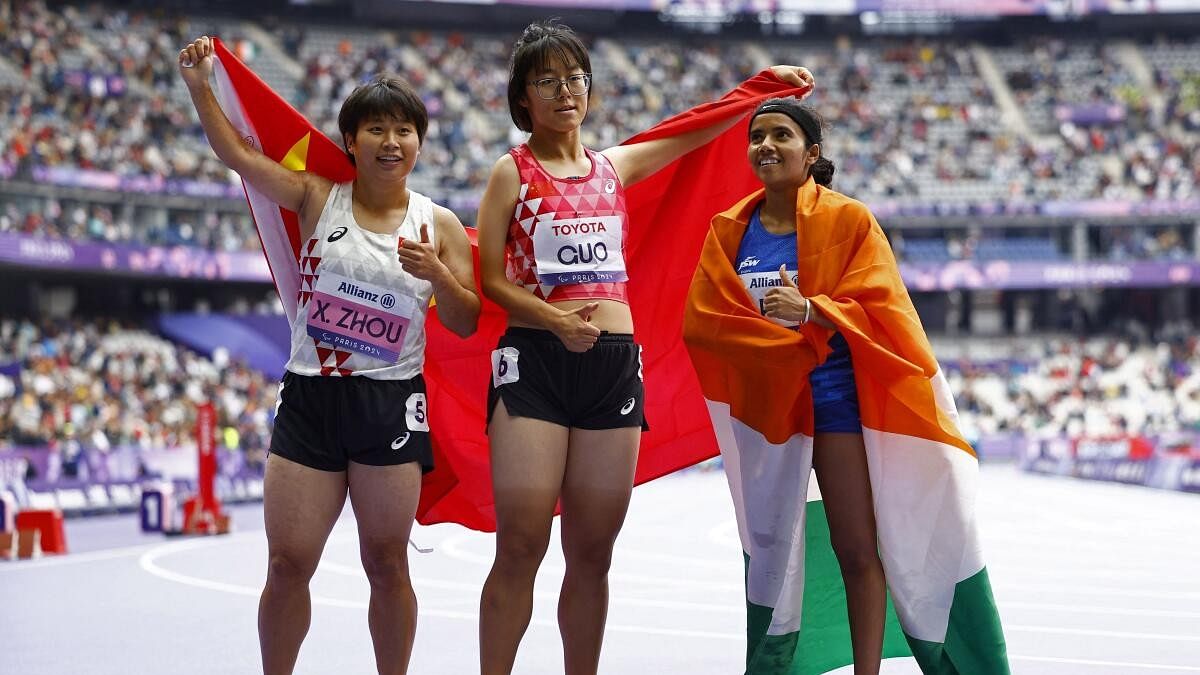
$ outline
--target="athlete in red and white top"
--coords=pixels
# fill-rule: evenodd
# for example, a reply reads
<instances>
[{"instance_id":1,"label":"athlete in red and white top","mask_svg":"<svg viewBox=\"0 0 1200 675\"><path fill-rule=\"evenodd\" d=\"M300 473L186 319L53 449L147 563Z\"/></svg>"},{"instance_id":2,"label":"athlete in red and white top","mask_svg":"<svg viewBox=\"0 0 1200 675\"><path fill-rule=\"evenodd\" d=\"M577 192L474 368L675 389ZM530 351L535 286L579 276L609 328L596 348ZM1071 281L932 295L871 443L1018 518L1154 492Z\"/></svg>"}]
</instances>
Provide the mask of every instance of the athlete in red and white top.
<instances>
[{"instance_id":1,"label":"athlete in red and white top","mask_svg":"<svg viewBox=\"0 0 1200 675\"><path fill-rule=\"evenodd\" d=\"M518 201L511 218L506 245L506 279L550 303L572 300L606 299L627 304L624 244L630 224L626 213L624 187L613 165L603 154L583 148L592 167L588 175L561 179L550 174L535 157L527 143L510 150L521 185Z\"/></svg>"},{"instance_id":2,"label":"athlete in red and white top","mask_svg":"<svg viewBox=\"0 0 1200 675\"><path fill-rule=\"evenodd\" d=\"M583 146L579 130L587 113L593 76L586 47L569 28L552 22L530 24L514 48L508 88L509 111L518 128L531 133L527 143L502 156L495 164L478 213L482 291L509 313L509 327L493 354L488 407L492 473L498 529L496 559L484 587L481 603L481 668L483 675L510 674L518 646L531 618L533 579L547 548L556 504L562 502L562 543L567 567L558 607L567 675L596 673L607 610L607 575L614 542L625 516L632 488L641 430L645 427L640 349L633 340L633 321L626 297L625 241L628 225L623 190L726 131L737 119L685 134L593 152ZM813 85L812 74L802 67L775 66L774 75L799 87Z\"/></svg>"}]
</instances>

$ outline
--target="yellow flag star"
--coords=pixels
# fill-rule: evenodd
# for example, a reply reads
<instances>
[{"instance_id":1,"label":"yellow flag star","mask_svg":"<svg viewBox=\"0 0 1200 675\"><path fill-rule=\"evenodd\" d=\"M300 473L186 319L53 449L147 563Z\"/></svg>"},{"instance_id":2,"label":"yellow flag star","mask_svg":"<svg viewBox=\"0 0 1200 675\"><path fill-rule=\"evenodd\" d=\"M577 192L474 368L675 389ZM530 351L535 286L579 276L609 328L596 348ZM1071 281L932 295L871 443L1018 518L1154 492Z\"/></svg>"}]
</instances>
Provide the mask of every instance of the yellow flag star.
<instances>
[{"instance_id":1,"label":"yellow flag star","mask_svg":"<svg viewBox=\"0 0 1200 675\"><path fill-rule=\"evenodd\" d=\"M286 168L296 171L304 171L306 168L307 157L311 132L307 133L291 148L279 163Z\"/></svg>"}]
</instances>

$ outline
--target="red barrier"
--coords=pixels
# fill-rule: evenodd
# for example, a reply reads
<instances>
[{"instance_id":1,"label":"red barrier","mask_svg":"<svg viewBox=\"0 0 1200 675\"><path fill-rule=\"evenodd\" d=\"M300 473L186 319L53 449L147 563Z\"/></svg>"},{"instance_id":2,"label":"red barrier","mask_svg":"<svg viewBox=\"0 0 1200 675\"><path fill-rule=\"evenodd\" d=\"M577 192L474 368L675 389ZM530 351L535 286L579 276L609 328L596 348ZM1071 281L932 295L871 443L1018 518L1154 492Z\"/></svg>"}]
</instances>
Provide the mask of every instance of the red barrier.
<instances>
[{"instance_id":1,"label":"red barrier","mask_svg":"<svg viewBox=\"0 0 1200 675\"><path fill-rule=\"evenodd\" d=\"M64 554L68 552L62 512L56 508L51 510L24 510L17 513L15 520L18 532L34 530L40 532L40 547L43 554Z\"/></svg>"},{"instance_id":2,"label":"red barrier","mask_svg":"<svg viewBox=\"0 0 1200 675\"><path fill-rule=\"evenodd\" d=\"M216 426L216 410L210 401L197 406L196 436L198 451L198 494L183 503L184 515L183 532L187 534L222 534L229 532L229 517L222 512L220 500L215 496L214 483L217 471Z\"/></svg>"}]
</instances>

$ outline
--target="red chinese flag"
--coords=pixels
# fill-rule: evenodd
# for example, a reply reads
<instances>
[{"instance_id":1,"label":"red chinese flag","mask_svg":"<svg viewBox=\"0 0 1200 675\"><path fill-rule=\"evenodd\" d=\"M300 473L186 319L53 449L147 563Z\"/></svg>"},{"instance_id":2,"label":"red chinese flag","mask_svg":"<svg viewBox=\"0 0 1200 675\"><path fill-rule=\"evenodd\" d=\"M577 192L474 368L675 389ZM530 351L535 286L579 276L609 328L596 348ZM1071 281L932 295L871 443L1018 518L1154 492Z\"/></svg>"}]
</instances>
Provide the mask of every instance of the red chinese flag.
<instances>
[{"instance_id":1,"label":"red chinese flag","mask_svg":"<svg viewBox=\"0 0 1200 675\"><path fill-rule=\"evenodd\" d=\"M631 224L626 250L632 310L643 351L647 417L652 430L644 434L635 482L641 483L714 456L717 450L705 404L681 337L684 300L712 217L758 187L746 158L746 125L737 123L724 134L626 191ZM424 478L418 516L420 523L454 522L487 532L496 529L484 423L491 352L506 323L503 311L485 299L478 332L467 340L458 339L438 322L429 320L425 367L436 469ZM227 116L247 141L288 168L313 172L340 183L354 179L354 169L341 148L322 134L216 40L218 94ZM290 321L295 320L299 287L299 232L295 213L282 209L243 181L249 203L275 283ZM719 100L682 113L627 141L632 143L677 135L734 117L745 117L765 98L803 93L765 70Z\"/></svg>"}]
</instances>

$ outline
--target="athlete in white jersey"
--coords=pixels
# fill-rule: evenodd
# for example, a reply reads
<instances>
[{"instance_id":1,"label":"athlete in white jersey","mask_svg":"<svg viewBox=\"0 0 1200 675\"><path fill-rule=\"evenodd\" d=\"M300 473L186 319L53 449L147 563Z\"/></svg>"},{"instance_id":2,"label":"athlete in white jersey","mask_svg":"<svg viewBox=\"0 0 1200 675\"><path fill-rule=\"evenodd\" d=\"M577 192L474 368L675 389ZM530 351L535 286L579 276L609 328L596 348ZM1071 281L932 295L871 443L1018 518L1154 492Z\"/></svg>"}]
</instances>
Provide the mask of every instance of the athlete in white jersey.
<instances>
[{"instance_id":1,"label":"athlete in white jersey","mask_svg":"<svg viewBox=\"0 0 1200 675\"><path fill-rule=\"evenodd\" d=\"M291 354L286 370L301 376L361 376L379 380L407 380L421 374L425 345L424 322L434 286L406 271L396 255L402 241L422 241L421 224L432 222L434 204L425 196L409 190L409 207L402 223L391 233L374 232L358 226L353 213L353 183L333 185L311 238L301 248L300 266L303 270L297 320L292 327ZM425 236L435 248L439 240L426 229Z\"/></svg>"},{"instance_id":2,"label":"athlete in white jersey","mask_svg":"<svg viewBox=\"0 0 1200 675\"><path fill-rule=\"evenodd\" d=\"M349 494L358 522L362 561L372 589L368 615L379 673L406 672L415 632L416 602L408 575L407 541L417 507L422 471L432 467L422 366L425 340L424 321L431 297L436 299L440 321L461 337L474 333L481 305L474 284L469 240L457 217L406 187L427 128L428 116L422 101L403 79L378 76L353 91L338 114L344 146L358 173L353 183L336 184L318 175L288 170L242 141L217 104L210 86L213 44L204 36L181 50L178 63L203 127L217 156L268 198L299 215L302 246L299 309L292 331L292 350L280 396L266 473L264 503L270 568L257 615L264 673L291 673L310 620L309 583L326 540Z\"/></svg>"}]
</instances>

